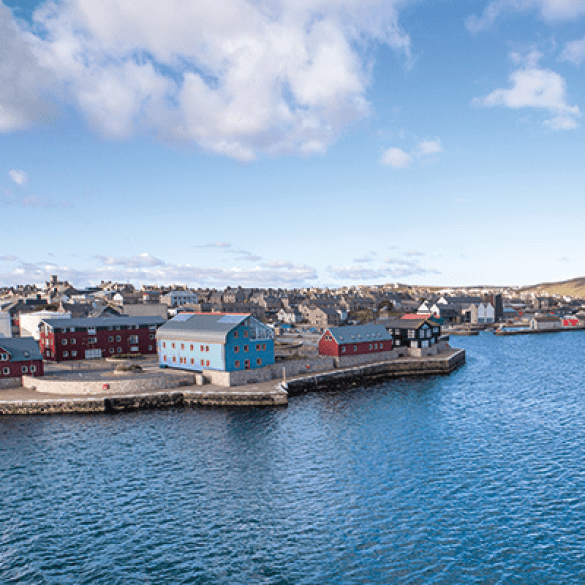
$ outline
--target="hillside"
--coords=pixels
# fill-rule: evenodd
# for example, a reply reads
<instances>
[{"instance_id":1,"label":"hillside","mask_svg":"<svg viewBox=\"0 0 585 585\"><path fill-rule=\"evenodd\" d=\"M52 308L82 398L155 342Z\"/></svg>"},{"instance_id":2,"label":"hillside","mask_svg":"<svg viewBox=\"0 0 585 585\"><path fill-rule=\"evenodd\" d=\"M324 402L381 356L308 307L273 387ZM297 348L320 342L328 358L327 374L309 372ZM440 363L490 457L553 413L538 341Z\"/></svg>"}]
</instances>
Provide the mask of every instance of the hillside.
<instances>
[{"instance_id":1,"label":"hillside","mask_svg":"<svg viewBox=\"0 0 585 585\"><path fill-rule=\"evenodd\" d=\"M543 283L527 287L521 289L522 292L536 292L549 295L557 294L585 298L585 277L579 277L570 280L557 282Z\"/></svg>"}]
</instances>

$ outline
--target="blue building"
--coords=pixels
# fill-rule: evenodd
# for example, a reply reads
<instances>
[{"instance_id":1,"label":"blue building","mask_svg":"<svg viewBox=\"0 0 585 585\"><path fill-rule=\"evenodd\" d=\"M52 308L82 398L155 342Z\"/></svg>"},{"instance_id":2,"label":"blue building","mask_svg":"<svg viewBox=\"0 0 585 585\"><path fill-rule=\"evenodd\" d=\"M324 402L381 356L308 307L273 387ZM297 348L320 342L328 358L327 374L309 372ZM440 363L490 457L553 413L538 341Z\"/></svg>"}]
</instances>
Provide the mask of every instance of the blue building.
<instances>
[{"instance_id":1,"label":"blue building","mask_svg":"<svg viewBox=\"0 0 585 585\"><path fill-rule=\"evenodd\" d=\"M177 368L195 371L209 370L234 371L260 368L274 363L274 335L271 329L249 314L198 313L193 314L181 313L157 330L157 343L160 366Z\"/></svg>"}]
</instances>

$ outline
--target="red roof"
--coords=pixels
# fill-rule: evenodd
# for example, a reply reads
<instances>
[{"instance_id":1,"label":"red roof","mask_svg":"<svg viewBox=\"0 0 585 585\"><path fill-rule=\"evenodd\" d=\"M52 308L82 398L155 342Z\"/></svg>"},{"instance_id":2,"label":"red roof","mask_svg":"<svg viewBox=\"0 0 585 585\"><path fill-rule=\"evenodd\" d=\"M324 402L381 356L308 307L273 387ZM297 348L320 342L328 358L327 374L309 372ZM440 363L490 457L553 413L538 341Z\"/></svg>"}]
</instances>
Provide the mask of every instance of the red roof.
<instances>
[{"instance_id":1,"label":"red roof","mask_svg":"<svg viewBox=\"0 0 585 585\"><path fill-rule=\"evenodd\" d=\"M420 314L416 314L408 313L402 316L401 319L425 319L431 316L431 313Z\"/></svg>"}]
</instances>

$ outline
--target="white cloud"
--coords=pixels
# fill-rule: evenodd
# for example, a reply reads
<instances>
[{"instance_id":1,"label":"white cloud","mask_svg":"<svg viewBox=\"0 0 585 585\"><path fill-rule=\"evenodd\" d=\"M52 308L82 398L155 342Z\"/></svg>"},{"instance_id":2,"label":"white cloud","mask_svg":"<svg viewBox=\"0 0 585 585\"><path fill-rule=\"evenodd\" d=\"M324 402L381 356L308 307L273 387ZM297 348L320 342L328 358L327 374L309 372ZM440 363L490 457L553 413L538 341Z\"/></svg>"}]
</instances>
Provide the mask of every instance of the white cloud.
<instances>
[{"instance_id":1,"label":"white cloud","mask_svg":"<svg viewBox=\"0 0 585 585\"><path fill-rule=\"evenodd\" d=\"M55 109L51 103L40 98L50 85L46 74L38 64L36 56L30 46L16 27L9 9L0 0L0 133L8 132L29 127L34 124L49 123L55 115Z\"/></svg>"},{"instance_id":2,"label":"white cloud","mask_svg":"<svg viewBox=\"0 0 585 585\"><path fill-rule=\"evenodd\" d=\"M417 151L419 156L426 156L440 153L443 151L441 142L437 137L437 139L425 141L421 141L417 147Z\"/></svg>"},{"instance_id":3,"label":"white cloud","mask_svg":"<svg viewBox=\"0 0 585 585\"><path fill-rule=\"evenodd\" d=\"M566 44L560 58L563 61L570 61L579 66L585 58L585 37L582 39L573 41L566 43Z\"/></svg>"},{"instance_id":4,"label":"white cloud","mask_svg":"<svg viewBox=\"0 0 585 585\"><path fill-rule=\"evenodd\" d=\"M472 16L467 19L466 24L469 31L475 33L485 30L491 27L498 18L509 13L516 12L523 12L536 11L542 19L549 23L576 19L585 13L585 0L496 0L488 4L480 17Z\"/></svg>"},{"instance_id":5,"label":"white cloud","mask_svg":"<svg viewBox=\"0 0 585 585\"><path fill-rule=\"evenodd\" d=\"M11 180L18 185L22 186L26 184L28 180L27 173L21 170L10 170L8 174Z\"/></svg>"},{"instance_id":6,"label":"white cloud","mask_svg":"<svg viewBox=\"0 0 585 585\"><path fill-rule=\"evenodd\" d=\"M412 156L408 154L400 148L394 148L394 147L386 150L382 155L381 162L383 165L390 166L394 168L406 168L410 166L412 162Z\"/></svg>"},{"instance_id":7,"label":"white cloud","mask_svg":"<svg viewBox=\"0 0 585 585\"><path fill-rule=\"evenodd\" d=\"M147 253L142 253L137 256L131 257L96 256L96 259L100 260L104 266L120 266L130 268L150 267L157 266L163 266L165 262Z\"/></svg>"},{"instance_id":8,"label":"white cloud","mask_svg":"<svg viewBox=\"0 0 585 585\"><path fill-rule=\"evenodd\" d=\"M212 243L206 244L205 244L198 247L205 248L229 248L233 245L230 243L221 241L217 241Z\"/></svg>"},{"instance_id":9,"label":"white cloud","mask_svg":"<svg viewBox=\"0 0 585 585\"><path fill-rule=\"evenodd\" d=\"M398 259L386 258L384 263L394 265L391 267L383 267L374 268L359 266L350 266L346 267L334 266L329 266L326 271L343 281L359 281L363 282L384 279L392 279L431 274L439 274L438 270L424 268L413 262Z\"/></svg>"},{"instance_id":10,"label":"white cloud","mask_svg":"<svg viewBox=\"0 0 585 585\"><path fill-rule=\"evenodd\" d=\"M577 105L572 106L567 103L566 94L566 84L564 78L557 73L549 69L539 68L537 64L540 54L533 51L521 66L510 75L511 88L505 89L496 89L484 98L476 98L473 103L484 107L503 106L514 109L518 109L527 107L545 110L554 115L552 119L544 121L546 125L556 129L570 129L578 126L576 119L582 115Z\"/></svg>"},{"instance_id":11,"label":"white cloud","mask_svg":"<svg viewBox=\"0 0 585 585\"><path fill-rule=\"evenodd\" d=\"M274 0L259 3L251 0L226 0L220 3L147 0L111 0L102 3L91 0L71 0L46 3L34 12L34 28L10 36L36 72L43 70L41 78L53 80L53 93L62 101L76 105L95 129L108 138L121 138L145 131L164 141L196 144L206 150L247 161L264 154L298 153L305 154L323 153L349 124L369 114L370 106L365 96L372 79L369 59L364 54L369 41L387 44L410 60L410 39L399 27L397 7L410 0ZM17 128L32 121L33 108L26 108L21 116L19 96L32 101L39 82L35 79L23 89L18 90L18 81L27 78L19 73L6 80L13 98L2 103L6 118L14 108L12 125L0 119L0 127ZM17 73L24 68L16 49L11 53ZM7 29L10 12L0 4Z\"/></svg>"},{"instance_id":12,"label":"white cloud","mask_svg":"<svg viewBox=\"0 0 585 585\"><path fill-rule=\"evenodd\" d=\"M6 255L0 256L0 261L9 261L9 262L17 260L17 257L13 255L10 254Z\"/></svg>"}]
</instances>

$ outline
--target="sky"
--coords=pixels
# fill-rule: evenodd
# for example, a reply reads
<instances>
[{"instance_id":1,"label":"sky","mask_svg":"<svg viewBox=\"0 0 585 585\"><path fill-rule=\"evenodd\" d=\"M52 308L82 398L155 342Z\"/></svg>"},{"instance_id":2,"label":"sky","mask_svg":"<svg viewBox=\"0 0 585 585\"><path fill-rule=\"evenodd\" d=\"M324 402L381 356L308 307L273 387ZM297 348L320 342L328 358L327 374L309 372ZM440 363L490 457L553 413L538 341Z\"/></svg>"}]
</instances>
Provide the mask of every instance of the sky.
<instances>
[{"instance_id":1,"label":"sky","mask_svg":"<svg viewBox=\"0 0 585 585\"><path fill-rule=\"evenodd\" d=\"M483 2L436 0L101 0L0 0L0 286L45 282L53 273L79 287L110 280L143 284L186 284L193 287L330 287L397 282L432 286L525 285L583 276L580 250L585 249L585 133L585 0L496 0Z\"/></svg>"}]
</instances>

